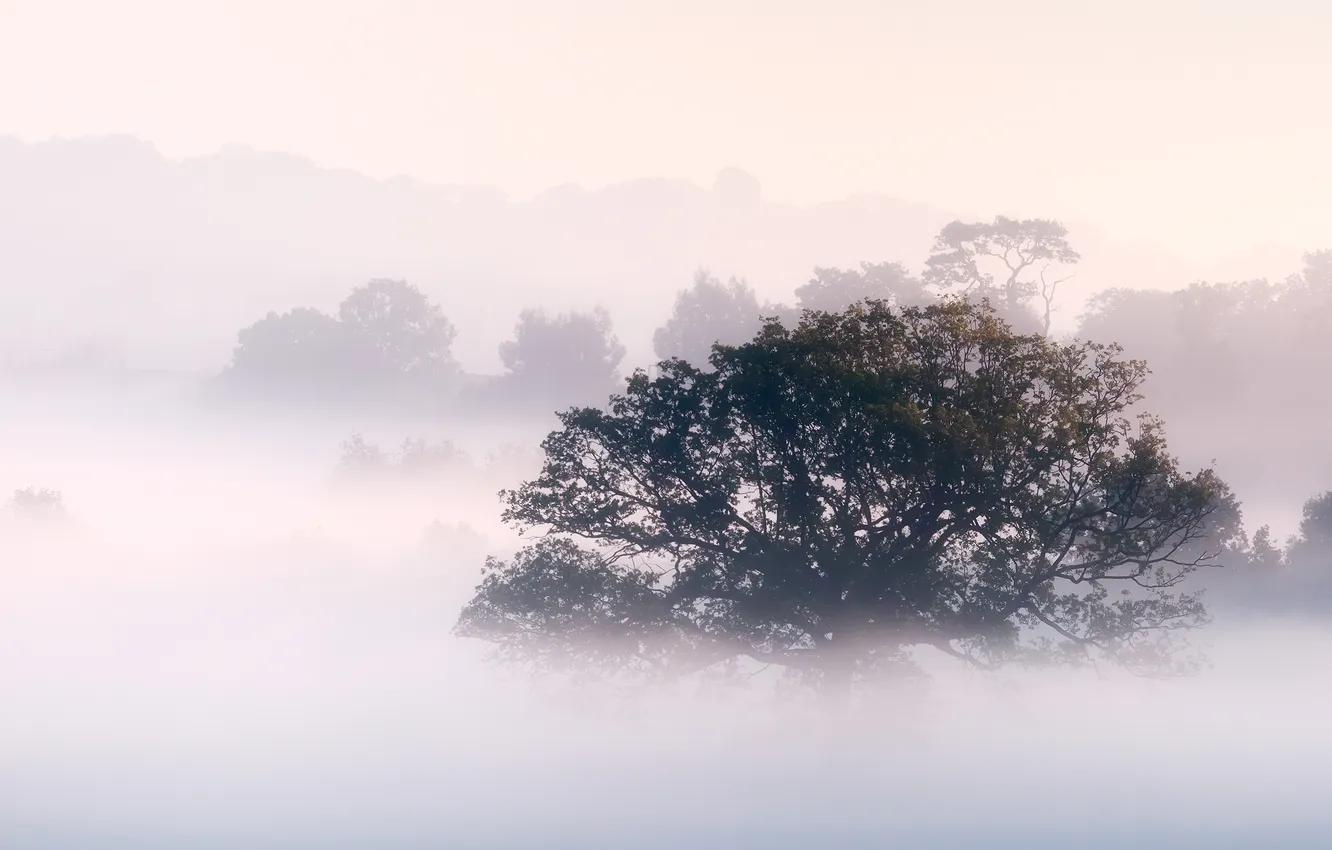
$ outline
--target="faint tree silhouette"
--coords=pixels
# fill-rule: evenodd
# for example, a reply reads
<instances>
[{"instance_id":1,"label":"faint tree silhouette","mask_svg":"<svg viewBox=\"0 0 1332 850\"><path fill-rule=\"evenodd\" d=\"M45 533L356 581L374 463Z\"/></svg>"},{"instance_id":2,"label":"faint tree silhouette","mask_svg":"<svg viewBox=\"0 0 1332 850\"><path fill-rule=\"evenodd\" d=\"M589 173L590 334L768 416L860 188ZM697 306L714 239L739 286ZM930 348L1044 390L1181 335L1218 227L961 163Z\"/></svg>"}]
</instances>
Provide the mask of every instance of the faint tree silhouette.
<instances>
[{"instance_id":1,"label":"faint tree silhouette","mask_svg":"<svg viewBox=\"0 0 1332 850\"><path fill-rule=\"evenodd\" d=\"M924 283L945 293L952 293L976 300L989 299L1009 321L1021 322L1025 313L1033 312L1033 301L1040 300L1040 307L1034 310L1039 316L1043 333L1048 335L1058 286L1072 275L1072 268L1082 258L1068 243L1066 227L1056 221L1041 219L1018 220L999 216L989 223L966 223L956 220L941 229L926 265Z\"/></svg>"},{"instance_id":2,"label":"faint tree silhouette","mask_svg":"<svg viewBox=\"0 0 1332 850\"><path fill-rule=\"evenodd\" d=\"M338 318L348 329L368 340L393 370L405 375L433 380L453 378L458 370L451 351L456 331L437 305L432 302L418 288L401 280L377 279L353 290L339 306Z\"/></svg>"},{"instance_id":3,"label":"faint tree silhouette","mask_svg":"<svg viewBox=\"0 0 1332 850\"><path fill-rule=\"evenodd\" d=\"M878 300L899 306L921 305L930 298L921 280L911 275L900 263L879 263L862 263L859 269L817 268L813 278L796 290L797 304L801 310L841 311L858 302L868 299Z\"/></svg>"},{"instance_id":4,"label":"faint tree silhouette","mask_svg":"<svg viewBox=\"0 0 1332 850\"><path fill-rule=\"evenodd\" d=\"M498 352L507 371L502 384L503 392L512 397L524 397L544 406L553 400L581 401L605 396L620 380L618 369L625 355L625 348L615 336L608 312L599 308L589 312L573 312L550 315L538 310L526 310L521 313L512 339L501 343Z\"/></svg>"},{"instance_id":5,"label":"faint tree silhouette","mask_svg":"<svg viewBox=\"0 0 1332 850\"><path fill-rule=\"evenodd\" d=\"M656 330L653 339L654 352L661 359L677 357L700 366L707 366L714 343L737 344L748 340L762 327L762 314L755 293L745 282L733 278L725 285L701 268L695 275L692 286L677 295L672 314L665 324Z\"/></svg>"}]
</instances>

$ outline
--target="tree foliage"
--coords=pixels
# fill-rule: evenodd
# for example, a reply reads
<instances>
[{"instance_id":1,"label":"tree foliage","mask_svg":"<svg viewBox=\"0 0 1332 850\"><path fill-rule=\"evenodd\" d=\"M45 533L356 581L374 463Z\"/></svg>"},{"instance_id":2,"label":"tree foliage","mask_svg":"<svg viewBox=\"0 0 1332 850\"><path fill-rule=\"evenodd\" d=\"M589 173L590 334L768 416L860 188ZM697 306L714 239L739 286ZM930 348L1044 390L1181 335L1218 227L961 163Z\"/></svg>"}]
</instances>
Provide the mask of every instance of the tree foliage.
<instances>
[{"instance_id":1,"label":"tree foliage","mask_svg":"<svg viewBox=\"0 0 1332 850\"><path fill-rule=\"evenodd\" d=\"M1063 345L1014 333L986 307L952 301L921 308L868 302L842 313L808 313L795 329L771 322L748 344L714 349L708 371L678 359L661 362L657 378L638 372L606 409L570 409L545 442L542 473L506 495L505 521L545 536L510 562L494 562L458 623L458 633L492 641L506 657L666 675L699 669L738 658L777 664L839 689L868 676L911 669L911 649L928 645L976 665L1104 658L1143 673L1187 669L1179 637L1208 618L1200 597L1183 586L1190 573L1215 561L1206 539L1214 512L1234 504L1224 484L1209 470L1186 475L1167 451L1158 420L1126 416L1147 370L1109 347L1088 343Z\"/></svg>"}]
</instances>

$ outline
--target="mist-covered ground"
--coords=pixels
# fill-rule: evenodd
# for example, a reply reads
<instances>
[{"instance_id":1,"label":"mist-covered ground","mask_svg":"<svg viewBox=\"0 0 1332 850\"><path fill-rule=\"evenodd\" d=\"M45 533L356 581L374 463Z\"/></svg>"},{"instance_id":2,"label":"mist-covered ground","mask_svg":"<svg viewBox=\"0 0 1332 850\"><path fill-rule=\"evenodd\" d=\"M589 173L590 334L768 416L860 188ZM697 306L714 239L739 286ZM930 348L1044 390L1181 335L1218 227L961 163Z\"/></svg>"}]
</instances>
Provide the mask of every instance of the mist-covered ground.
<instances>
[{"instance_id":1,"label":"mist-covered ground","mask_svg":"<svg viewBox=\"0 0 1332 850\"><path fill-rule=\"evenodd\" d=\"M1214 668L1189 681L1151 682L1103 671L984 676L924 658L935 679L927 689L882 694L845 714L800 701L771 700L763 678L740 688L707 683L631 698L605 688L576 688L489 666L478 647L448 633L488 554L506 555L518 542L499 522L498 488L518 483L526 466L485 459L540 434L542 424L427 434L420 423L209 415L187 406L124 404L88 394L27 395L0 427L7 453L0 486L58 488L70 516L68 525L49 529L9 517L0 538L0 845L7 848L832 847L1315 847L1332 829L1323 798L1332 774L1327 677L1332 634L1316 621L1221 611L1206 633ZM449 438L474 461L468 470L395 484L338 474L340 443L355 429L389 447L407 437Z\"/></svg>"}]
</instances>

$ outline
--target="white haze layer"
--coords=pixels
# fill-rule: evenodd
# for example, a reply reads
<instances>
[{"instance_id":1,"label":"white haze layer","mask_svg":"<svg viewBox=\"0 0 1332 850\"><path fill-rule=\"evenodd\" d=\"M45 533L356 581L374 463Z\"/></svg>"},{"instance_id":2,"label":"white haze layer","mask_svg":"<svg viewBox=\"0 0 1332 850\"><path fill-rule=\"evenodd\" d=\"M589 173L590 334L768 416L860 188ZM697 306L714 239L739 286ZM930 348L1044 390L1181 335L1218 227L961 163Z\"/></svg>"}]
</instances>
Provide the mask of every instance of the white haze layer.
<instances>
[{"instance_id":1,"label":"white haze layer","mask_svg":"<svg viewBox=\"0 0 1332 850\"><path fill-rule=\"evenodd\" d=\"M1215 667L1193 680L1162 683L1084 673L982 677L932 659L935 683L919 694L889 694L849 715L736 690L663 693L633 701L542 685L484 663L479 646L448 634L487 553L505 554L517 543L498 521L497 482L399 492L331 486L340 441L354 424L136 422L104 410L28 406L0 429L11 451L0 470L4 491L28 485L61 489L77 526L60 538L12 525L0 533L0 834L3 848L842 847L1048 847L1319 846L1332 827L1324 800L1332 770L1327 681L1332 635L1310 624L1221 620L1205 634ZM479 456L505 442L493 433L450 435ZM432 539L425 529L435 519L450 526ZM404 425L382 442L421 434Z\"/></svg>"}]
</instances>

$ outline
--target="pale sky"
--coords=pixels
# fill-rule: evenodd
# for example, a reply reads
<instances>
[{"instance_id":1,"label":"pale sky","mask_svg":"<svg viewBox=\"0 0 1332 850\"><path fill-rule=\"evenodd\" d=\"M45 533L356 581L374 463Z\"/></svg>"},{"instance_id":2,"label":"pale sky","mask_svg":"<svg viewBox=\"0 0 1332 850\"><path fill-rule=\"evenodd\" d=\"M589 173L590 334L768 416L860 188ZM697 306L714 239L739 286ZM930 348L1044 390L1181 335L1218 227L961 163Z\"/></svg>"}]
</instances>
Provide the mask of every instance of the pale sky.
<instances>
[{"instance_id":1,"label":"pale sky","mask_svg":"<svg viewBox=\"0 0 1332 850\"><path fill-rule=\"evenodd\" d=\"M756 175L771 199L802 203L877 192L982 214L1048 215L1090 221L1122 240L1150 240L1202 261L1243 253L1258 244L1332 248L1332 127L1325 104L1332 95L1332 4L1185 0L950 2L740 0L481 2L113 0L0 0L0 133L29 140L122 132L147 139L171 157L208 154L231 142L304 155L318 163L377 175L499 185L519 199L568 181L594 187L637 177L680 177L708 185L720 168L735 165Z\"/></svg>"}]
</instances>

